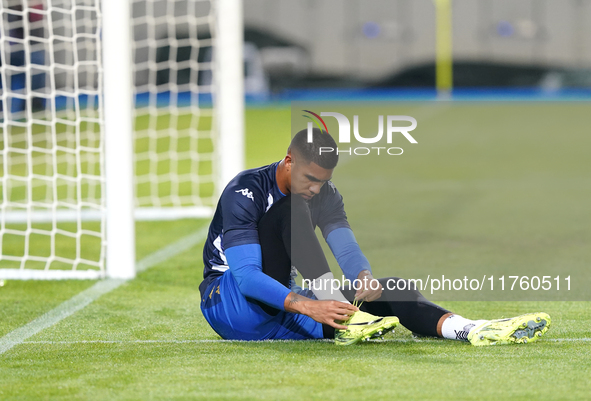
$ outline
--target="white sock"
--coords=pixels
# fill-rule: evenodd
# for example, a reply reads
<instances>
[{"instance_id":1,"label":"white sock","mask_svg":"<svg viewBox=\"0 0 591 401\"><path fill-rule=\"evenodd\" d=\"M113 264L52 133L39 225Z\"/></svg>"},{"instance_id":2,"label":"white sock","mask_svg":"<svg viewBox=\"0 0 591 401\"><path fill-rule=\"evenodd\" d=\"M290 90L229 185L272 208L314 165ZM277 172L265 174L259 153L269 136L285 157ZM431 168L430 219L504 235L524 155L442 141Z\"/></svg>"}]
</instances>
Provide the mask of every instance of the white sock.
<instances>
[{"instance_id":1,"label":"white sock","mask_svg":"<svg viewBox=\"0 0 591 401\"><path fill-rule=\"evenodd\" d=\"M334 278L332 272L329 272L313 280L312 280L310 288L318 300L334 300L351 304L344 296L339 289L334 289L332 285Z\"/></svg>"},{"instance_id":2,"label":"white sock","mask_svg":"<svg viewBox=\"0 0 591 401\"><path fill-rule=\"evenodd\" d=\"M468 341L467 337L470 330L476 326L481 324L487 320L473 320L467 319L459 315L453 314L446 319L443 323L441 331L444 338L448 339L457 340Z\"/></svg>"}]
</instances>

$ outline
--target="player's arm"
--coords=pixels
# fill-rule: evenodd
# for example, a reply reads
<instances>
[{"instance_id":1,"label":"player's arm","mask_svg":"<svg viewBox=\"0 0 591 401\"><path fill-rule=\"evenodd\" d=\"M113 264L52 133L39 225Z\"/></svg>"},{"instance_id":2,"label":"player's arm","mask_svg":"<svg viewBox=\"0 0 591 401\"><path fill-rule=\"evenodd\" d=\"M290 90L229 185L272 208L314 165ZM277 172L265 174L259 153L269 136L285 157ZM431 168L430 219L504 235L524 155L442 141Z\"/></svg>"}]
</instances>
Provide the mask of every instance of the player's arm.
<instances>
[{"instance_id":1,"label":"player's arm","mask_svg":"<svg viewBox=\"0 0 591 401\"><path fill-rule=\"evenodd\" d=\"M351 229L347 227L342 227L331 231L326 238L328 244L346 278L352 281L359 280L361 288L356 293L356 298L365 301L370 302L380 298L383 291L382 285L373 277L369 262L361 250Z\"/></svg>"},{"instance_id":2,"label":"player's arm","mask_svg":"<svg viewBox=\"0 0 591 401\"><path fill-rule=\"evenodd\" d=\"M262 256L260 244L245 244L228 248L225 253L231 273L236 281L240 292L246 297L255 299L280 310L284 310L284 302L290 292L290 290L274 279L262 272Z\"/></svg>"},{"instance_id":3,"label":"player's arm","mask_svg":"<svg viewBox=\"0 0 591 401\"><path fill-rule=\"evenodd\" d=\"M357 242L353 232L349 227L341 227L330 232L326 237L326 241L330 248L346 278L352 281L357 278L361 272L366 271L371 272L371 267L369 262L361 250Z\"/></svg>"},{"instance_id":4,"label":"player's arm","mask_svg":"<svg viewBox=\"0 0 591 401\"><path fill-rule=\"evenodd\" d=\"M257 183L247 179L240 179L229 184L222 193L220 202L223 219L223 237L221 245L230 271L236 282L241 293L245 296L259 301L278 309L283 310L284 301L290 290L269 276L262 272L262 254L258 234L258 222L264 213L266 200Z\"/></svg>"},{"instance_id":5,"label":"player's arm","mask_svg":"<svg viewBox=\"0 0 591 401\"><path fill-rule=\"evenodd\" d=\"M319 222L323 235L346 278L352 281L356 280L360 280L361 284L361 289L356 292L356 298L371 301L378 299L381 295L383 291L381 284L373 278L369 262L361 250L347 220L343 199L334 185L330 185L322 206L322 210Z\"/></svg>"},{"instance_id":6,"label":"player's arm","mask_svg":"<svg viewBox=\"0 0 591 401\"><path fill-rule=\"evenodd\" d=\"M230 267L230 271L235 279L240 291L244 296L255 299L280 310L307 315L318 322L329 325L337 329L346 329L346 327L335 322L347 320L358 309L351 304L335 301L323 301L313 300L294 293L274 279L262 272L262 257L260 245L256 244L249 244L232 247L226 250L226 256Z\"/></svg>"},{"instance_id":7,"label":"player's arm","mask_svg":"<svg viewBox=\"0 0 591 401\"><path fill-rule=\"evenodd\" d=\"M337 329L345 330L347 327L336 322L348 320L350 316L360 309L351 304L332 300L313 300L295 293L292 291L284 301L284 309L289 312L303 314L310 317L320 323L329 325Z\"/></svg>"}]
</instances>

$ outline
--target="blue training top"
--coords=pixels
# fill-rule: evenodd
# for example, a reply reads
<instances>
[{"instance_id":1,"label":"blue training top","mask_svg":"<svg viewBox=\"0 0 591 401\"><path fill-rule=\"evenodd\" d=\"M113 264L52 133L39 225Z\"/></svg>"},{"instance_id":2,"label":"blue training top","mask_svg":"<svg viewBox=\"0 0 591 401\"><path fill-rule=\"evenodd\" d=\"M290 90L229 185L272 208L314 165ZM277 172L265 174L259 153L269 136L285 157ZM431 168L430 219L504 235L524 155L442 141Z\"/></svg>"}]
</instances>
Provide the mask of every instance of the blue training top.
<instances>
[{"instance_id":1,"label":"blue training top","mask_svg":"<svg viewBox=\"0 0 591 401\"><path fill-rule=\"evenodd\" d=\"M203 250L204 279L200 286L202 296L210 282L229 269L225 251L232 247L250 244L259 244L258 229L258 223L263 216L275 202L285 195L279 190L276 180L276 171L279 161L270 165L241 172L226 186L218 202L216 209ZM350 232L350 228L345 212L342 197L332 182L328 181L327 185L323 185L319 193L310 200L309 204L313 225L320 227L325 239L336 229L345 228ZM365 262L363 268L370 268L364 257ZM346 239L355 241L352 234ZM329 245L334 250L332 241ZM342 236L334 235L335 239Z\"/></svg>"}]
</instances>

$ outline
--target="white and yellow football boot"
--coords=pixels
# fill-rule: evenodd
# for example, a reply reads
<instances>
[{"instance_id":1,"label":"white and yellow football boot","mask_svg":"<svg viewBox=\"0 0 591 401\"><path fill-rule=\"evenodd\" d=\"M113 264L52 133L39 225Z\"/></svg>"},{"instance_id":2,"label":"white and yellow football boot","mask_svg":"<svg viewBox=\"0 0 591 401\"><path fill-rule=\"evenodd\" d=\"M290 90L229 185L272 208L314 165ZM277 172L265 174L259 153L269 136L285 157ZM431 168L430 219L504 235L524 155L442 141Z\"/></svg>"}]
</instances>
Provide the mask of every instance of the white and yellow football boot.
<instances>
[{"instance_id":1,"label":"white and yellow football boot","mask_svg":"<svg viewBox=\"0 0 591 401\"><path fill-rule=\"evenodd\" d=\"M551 323L550 315L542 312L527 314L512 318L487 321L471 329L467 338L475 346L498 345L507 344L523 344L535 342L547 332Z\"/></svg>"},{"instance_id":2,"label":"white and yellow football boot","mask_svg":"<svg viewBox=\"0 0 591 401\"><path fill-rule=\"evenodd\" d=\"M342 324L348 327L344 330L335 330L335 345L351 345L358 342L380 337L394 329L399 323L399 319L394 316L384 317L376 316L362 311L358 311ZM358 307L364 302L358 303L356 299L353 304Z\"/></svg>"}]
</instances>

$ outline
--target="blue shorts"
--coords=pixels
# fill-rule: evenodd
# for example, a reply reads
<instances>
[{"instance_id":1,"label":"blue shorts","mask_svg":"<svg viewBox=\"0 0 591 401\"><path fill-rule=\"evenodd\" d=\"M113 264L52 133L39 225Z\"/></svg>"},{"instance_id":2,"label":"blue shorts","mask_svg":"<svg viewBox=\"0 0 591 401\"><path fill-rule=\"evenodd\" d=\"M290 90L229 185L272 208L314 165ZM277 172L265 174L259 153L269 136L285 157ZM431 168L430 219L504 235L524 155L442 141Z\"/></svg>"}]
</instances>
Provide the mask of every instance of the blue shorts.
<instances>
[{"instance_id":1,"label":"blue shorts","mask_svg":"<svg viewBox=\"0 0 591 401\"><path fill-rule=\"evenodd\" d=\"M323 338L323 332L322 325L307 316L283 311L279 311L276 315L271 315L265 312L259 304L248 299L242 295L234 278L229 269L221 276L210 283L205 292L201 304L201 308L203 315L215 332L225 339L244 340L268 340L272 339L295 340L314 339Z\"/></svg>"}]
</instances>

